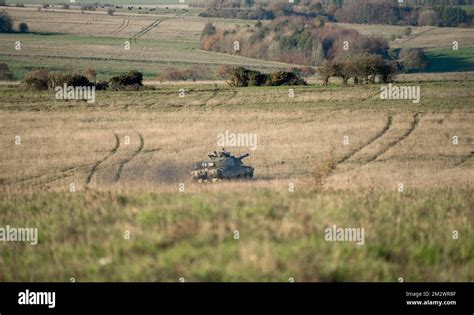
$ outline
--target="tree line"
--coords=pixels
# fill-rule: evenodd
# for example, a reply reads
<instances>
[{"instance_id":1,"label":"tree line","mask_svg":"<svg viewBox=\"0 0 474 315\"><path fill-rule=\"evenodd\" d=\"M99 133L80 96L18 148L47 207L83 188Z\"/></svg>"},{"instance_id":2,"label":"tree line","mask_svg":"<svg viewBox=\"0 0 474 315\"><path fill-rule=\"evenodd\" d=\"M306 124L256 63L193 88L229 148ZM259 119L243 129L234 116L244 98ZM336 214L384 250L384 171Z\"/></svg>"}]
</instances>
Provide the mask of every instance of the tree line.
<instances>
[{"instance_id":1,"label":"tree line","mask_svg":"<svg viewBox=\"0 0 474 315\"><path fill-rule=\"evenodd\" d=\"M277 0L257 1L211 0L202 5L207 9L200 15L206 17L216 17L261 20L270 20L285 16L301 16L309 18L318 17L327 21L351 23L423 26L424 25L457 27L472 27L474 23L474 14L468 12L459 6L473 4L473 0L404 0L403 4L399 4L397 0L351 0L335 1L313 0L296 0L292 3Z\"/></svg>"}]
</instances>

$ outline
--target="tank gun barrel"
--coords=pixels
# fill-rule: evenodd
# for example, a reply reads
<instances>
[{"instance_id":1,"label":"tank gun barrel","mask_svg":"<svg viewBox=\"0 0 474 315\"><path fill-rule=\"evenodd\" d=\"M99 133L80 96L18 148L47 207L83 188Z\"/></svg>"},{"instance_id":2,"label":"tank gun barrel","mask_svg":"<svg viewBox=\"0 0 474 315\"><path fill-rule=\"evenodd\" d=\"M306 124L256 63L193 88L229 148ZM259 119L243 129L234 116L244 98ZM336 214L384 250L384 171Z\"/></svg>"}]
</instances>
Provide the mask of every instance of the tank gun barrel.
<instances>
[{"instance_id":1,"label":"tank gun barrel","mask_svg":"<svg viewBox=\"0 0 474 315\"><path fill-rule=\"evenodd\" d=\"M238 159L241 160L249 156L251 154L247 153L246 154L239 156Z\"/></svg>"}]
</instances>

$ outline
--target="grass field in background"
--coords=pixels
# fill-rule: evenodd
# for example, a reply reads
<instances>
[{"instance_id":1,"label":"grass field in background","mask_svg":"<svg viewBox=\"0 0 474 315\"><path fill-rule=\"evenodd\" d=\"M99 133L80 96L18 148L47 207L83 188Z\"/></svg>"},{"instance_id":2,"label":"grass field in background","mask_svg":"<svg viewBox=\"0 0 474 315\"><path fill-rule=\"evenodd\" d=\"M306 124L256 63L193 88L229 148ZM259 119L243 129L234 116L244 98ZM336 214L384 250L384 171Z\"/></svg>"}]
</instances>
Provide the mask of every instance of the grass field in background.
<instances>
[{"instance_id":1,"label":"grass field in background","mask_svg":"<svg viewBox=\"0 0 474 315\"><path fill-rule=\"evenodd\" d=\"M452 49L434 50L430 50L426 52L428 60L430 63L430 67L425 70L428 72L441 72L464 71L474 71L474 47L469 47L465 48L461 48L457 51Z\"/></svg>"}]
</instances>

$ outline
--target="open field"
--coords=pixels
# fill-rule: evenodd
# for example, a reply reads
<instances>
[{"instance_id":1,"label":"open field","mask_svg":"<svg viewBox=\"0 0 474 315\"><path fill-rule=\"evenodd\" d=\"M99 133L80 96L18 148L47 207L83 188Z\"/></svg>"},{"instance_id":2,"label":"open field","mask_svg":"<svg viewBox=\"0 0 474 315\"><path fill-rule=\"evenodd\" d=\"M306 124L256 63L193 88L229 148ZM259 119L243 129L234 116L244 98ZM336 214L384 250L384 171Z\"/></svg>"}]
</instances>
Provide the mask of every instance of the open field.
<instances>
[{"instance_id":1,"label":"open field","mask_svg":"<svg viewBox=\"0 0 474 315\"><path fill-rule=\"evenodd\" d=\"M380 100L378 86L366 87L334 87L327 89L312 87L296 88L296 98L289 98L285 88L230 89L225 86L185 86L185 97L178 97L179 86L164 86L141 92L98 92L96 105L87 105L79 101L62 102L53 100L53 92L34 92L5 87L1 87L2 125L1 145L4 149L1 168L2 190L15 191L22 187L35 187L41 190L65 190L69 182L76 182L78 189L82 189L91 167L115 147L114 154L100 165L106 175L95 174L93 184L97 180L101 187L119 187L123 181L158 191L171 184L171 192L178 183L190 181L187 171L195 159L216 148L217 135L226 131L254 133L258 136L258 148L248 160L258 168L255 174L257 180L283 181L287 185L289 180L311 178L315 167L330 160L337 164L326 185L332 188L382 187L390 190L401 182L410 187L440 186L459 187L472 186L473 180L471 152L473 148L472 80L464 83L444 82L421 84L422 97L419 105L410 101ZM135 157L123 167L120 183L108 178L108 174L131 156ZM16 135L22 135L22 145L16 147L13 142ZM130 136L130 145L123 145L124 136ZM460 143L453 146L452 139L456 135ZM342 144L346 135L350 143ZM236 148L240 154L246 148ZM20 160L22 168L15 167Z\"/></svg>"},{"instance_id":2,"label":"open field","mask_svg":"<svg viewBox=\"0 0 474 315\"><path fill-rule=\"evenodd\" d=\"M20 80L33 68L44 67L59 70L67 70L89 68L96 69L100 78L107 78L118 73L134 69L142 71L147 79L153 79L166 67L188 68L194 66L203 66L208 70L206 76L214 80L214 67L220 64L241 65L258 69L286 69L292 65L275 62L270 62L200 50L199 37L207 20L195 16L143 15L132 14L109 16L101 12L88 12L83 14L77 10L59 12L45 11L40 12L26 8L7 8L6 11L16 20L28 23L31 34L0 34L0 61L8 64L14 73L16 78ZM223 20L217 23L225 28L245 22L234 20ZM16 41L21 42L21 49L16 51L15 46ZM126 50L126 42L130 42L130 49Z\"/></svg>"},{"instance_id":3,"label":"open field","mask_svg":"<svg viewBox=\"0 0 474 315\"><path fill-rule=\"evenodd\" d=\"M54 101L51 92L34 92L6 86L0 87L1 135L0 223L15 226L37 226L41 239L35 247L23 244L0 244L0 281L68 281L72 276L78 281L175 281L182 277L188 281L286 281L291 276L297 281L397 281L401 276L407 281L473 281L474 161L472 153L474 145L473 81L421 83L422 98L419 105L406 101L383 101L378 98L379 86L346 87L332 86L326 89L313 86L296 88L296 97L290 100L287 88L264 88L230 89L222 85L188 85L184 99L177 96L180 86L167 85L139 92L98 92L96 104ZM191 165L217 147L216 135L226 131L255 133L258 137L257 148L245 162L255 167L255 179L249 182L222 182L199 184L190 181L188 171ZM363 227L366 232L365 245L324 241L324 228L336 226ZM229 148L235 153L246 153L249 148ZM459 231L460 239L453 239L453 230ZM131 239L123 239L127 230L131 233ZM15 136L20 136L21 144L15 145ZM459 144L453 145L453 136L458 136ZM234 232L239 231L240 239L234 239ZM179 192L181 182L185 190Z\"/></svg>"},{"instance_id":4,"label":"open field","mask_svg":"<svg viewBox=\"0 0 474 315\"><path fill-rule=\"evenodd\" d=\"M206 22L211 21L224 28L251 24L257 21L199 18L200 9L190 9L174 0L139 1L157 10L117 10L112 17L103 9L81 12L76 5L66 11L57 6L49 9L6 7L16 23L27 22L30 34L0 34L0 63L7 63L18 82L28 72L38 67L64 71L91 68L97 71L99 81L135 68L143 73L147 83L141 91L97 91L95 103L56 100L53 91L30 91L17 82L0 82L0 226L38 227L39 245L0 241L0 281L123 281L265 281L365 281L474 281L474 33L471 29L455 28L413 27L413 33L390 42L394 48L424 47L432 65L425 73L399 74L393 84L420 87L421 93L419 105L411 100L381 100L379 84L343 86L334 79L325 89L315 76L308 80L312 85L292 87L296 96L289 97L289 87L231 88L213 74L218 65L238 65L265 71L286 70L294 65L199 50L200 34ZM243 162L255 168L253 180L200 183L192 181L189 171L194 163L221 147L216 140L225 132L255 135L257 141L254 151L248 146L225 147L235 155L251 153ZM365 229L364 244L325 241L325 229L333 226ZM197 69L203 81L158 83L155 77L166 68ZM389 38L403 33L405 27L344 24L365 34L379 35ZM106 3L128 4L132 1L112 0ZM452 41L459 41L459 50L452 51ZM38 0L27 0L35 5L44 3ZM130 42L130 50L125 49L126 40ZM18 40L22 49L14 49Z\"/></svg>"},{"instance_id":5,"label":"open field","mask_svg":"<svg viewBox=\"0 0 474 315\"><path fill-rule=\"evenodd\" d=\"M242 26L256 22L233 19L212 19L198 17L196 12L171 11L161 8L149 14L142 14L117 11L114 16L107 16L104 10L82 12L76 9L64 10L56 8L39 11L32 7L20 8L8 7L3 9L13 17L16 25L21 22L26 22L32 34L0 34L0 62L7 63L14 73L16 80L21 80L25 74L35 68L42 67L64 71L76 69L93 68L97 70L100 80L131 69L136 69L143 72L146 79L152 80L167 67L173 66L181 69L196 66L203 66L206 71L200 71L205 79L215 79L214 72L218 64L239 65L267 71L290 68L291 65L205 51L200 50L200 34L206 22L211 21L222 27L232 28L237 24ZM471 29L455 28L414 27L412 35L403 37L391 43L395 47L419 47L429 49L429 56L433 66L426 71L432 72L472 71L474 67L473 57L474 33ZM380 35L389 39L392 34L403 34L404 27L394 26L341 24L345 27L357 29L364 34ZM455 40L459 42L459 51L447 51ZM15 50L15 41L21 42L21 50ZM125 49L126 41L131 42L130 50Z\"/></svg>"}]
</instances>

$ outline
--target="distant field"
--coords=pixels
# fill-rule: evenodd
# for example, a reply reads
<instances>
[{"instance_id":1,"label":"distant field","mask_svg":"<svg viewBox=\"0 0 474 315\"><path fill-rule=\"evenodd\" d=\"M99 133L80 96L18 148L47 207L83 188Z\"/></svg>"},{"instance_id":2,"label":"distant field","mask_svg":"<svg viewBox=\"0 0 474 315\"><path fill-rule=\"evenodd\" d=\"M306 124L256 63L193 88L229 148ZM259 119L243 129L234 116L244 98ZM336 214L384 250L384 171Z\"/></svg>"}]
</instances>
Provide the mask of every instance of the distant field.
<instances>
[{"instance_id":1,"label":"distant field","mask_svg":"<svg viewBox=\"0 0 474 315\"><path fill-rule=\"evenodd\" d=\"M435 50L431 50L427 51L427 56L429 61L431 65L427 70L429 72L440 72L463 71L474 71L474 47L470 47L466 48L461 48L457 51L452 49Z\"/></svg>"},{"instance_id":2,"label":"distant field","mask_svg":"<svg viewBox=\"0 0 474 315\"><path fill-rule=\"evenodd\" d=\"M7 4L61 4L65 3L78 4L93 4L97 3L104 4L132 5L178 5L183 6L195 2L203 2L200 0L138 0L76 0L72 3L71 0L6 0Z\"/></svg>"},{"instance_id":3,"label":"distant field","mask_svg":"<svg viewBox=\"0 0 474 315\"><path fill-rule=\"evenodd\" d=\"M95 68L101 78L107 78L118 73L134 69L142 71L147 79L153 79L166 68L173 66L179 68L188 68L194 66L203 66L207 69L203 76L208 79L215 79L214 72L215 67L220 64L235 65L242 65L253 68L266 70L285 69L291 66L282 63L270 62L235 56L203 51L199 49L199 37L206 21L198 17L135 15L112 16L96 13L82 14L78 11L60 12L43 11L39 12L26 9L9 8L8 12L12 15L16 23L27 22L30 28L31 34L1 34L0 39L0 61L7 63L14 72L16 79L20 80L33 68L46 67L57 70L69 70L79 68ZM235 20L220 20L218 23L224 27L234 25ZM21 50L14 50L16 40L22 43ZM130 50L125 50L125 41L130 41Z\"/></svg>"},{"instance_id":4,"label":"distant field","mask_svg":"<svg viewBox=\"0 0 474 315\"><path fill-rule=\"evenodd\" d=\"M206 21L212 21L222 27L232 28L237 24L242 25L255 23L255 21L228 19L207 19L198 17L196 12L189 13L161 8L149 14L141 14L119 11L113 16L106 15L104 9L94 12L81 13L78 9L64 10L56 8L40 11L33 8L21 8L9 7L5 9L14 18L16 26L21 22L27 22L32 34L4 34L0 36L0 61L8 64L13 71L16 79L21 80L27 72L40 67L66 71L78 68L95 68L101 80L131 69L142 71L147 80L152 80L166 68L171 66L181 69L202 65L207 70L198 72L203 73L203 79L216 79L214 73L216 66L220 64L241 65L260 70L271 71L290 68L291 65L239 57L200 50L200 35ZM432 65L428 72L471 71L474 67L473 56L474 36L473 30L454 28L446 29L415 27L411 36L405 37L392 43L396 47L427 47ZM354 28L365 34L381 35L389 39L392 34L402 34L405 27L368 25L341 24L345 27ZM450 53L446 50L435 50L444 47L448 47L454 38L460 42L460 51ZM13 48L16 41L22 42L22 49L18 51ZM125 41L131 41L131 50L125 50Z\"/></svg>"}]
</instances>

